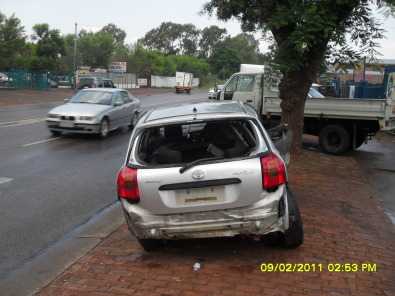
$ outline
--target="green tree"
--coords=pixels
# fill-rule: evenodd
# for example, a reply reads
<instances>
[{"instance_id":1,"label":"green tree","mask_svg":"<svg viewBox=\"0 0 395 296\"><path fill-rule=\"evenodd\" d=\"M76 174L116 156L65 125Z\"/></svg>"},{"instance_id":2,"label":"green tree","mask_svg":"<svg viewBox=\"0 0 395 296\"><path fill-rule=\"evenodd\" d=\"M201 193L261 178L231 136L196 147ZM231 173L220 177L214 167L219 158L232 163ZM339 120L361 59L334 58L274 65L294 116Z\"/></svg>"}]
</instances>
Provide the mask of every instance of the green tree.
<instances>
[{"instance_id":1,"label":"green tree","mask_svg":"<svg viewBox=\"0 0 395 296\"><path fill-rule=\"evenodd\" d=\"M219 42L223 41L227 34L227 30L223 28L219 28L219 27L214 25L209 27L204 28L201 32L201 36L199 41L200 55L201 57L205 58L209 58L212 54L214 49Z\"/></svg>"},{"instance_id":2,"label":"green tree","mask_svg":"<svg viewBox=\"0 0 395 296\"><path fill-rule=\"evenodd\" d=\"M258 42L253 35L243 33L232 37L228 37L214 46L212 55L209 59L212 73L216 73L222 80L230 77L230 75L238 71L241 63L249 63L253 64L261 62L261 54L259 53Z\"/></svg>"},{"instance_id":3,"label":"green tree","mask_svg":"<svg viewBox=\"0 0 395 296\"><path fill-rule=\"evenodd\" d=\"M71 73L75 70L73 69L74 63L74 43L75 35L73 34L68 34L64 36L65 51L65 55L61 58L61 66L63 74ZM82 64L82 58L79 50L77 50L76 63L77 66Z\"/></svg>"},{"instance_id":4,"label":"green tree","mask_svg":"<svg viewBox=\"0 0 395 296\"><path fill-rule=\"evenodd\" d=\"M166 55L158 51L146 49L140 45L137 45L130 53L128 61L128 71L135 73L140 77L150 79L151 75L174 76L176 71L183 71L193 73L195 77L203 77L207 75L209 71L209 66L206 60L191 56L181 55Z\"/></svg>"},{"instance_id":5,"label":"green tree","mask_svg":"<svg viewBox=\"0 0 395 296\"><path fill-rule=\"evenodd\" d=\"M126 32L112 23L109 23L101 29L101 33L102 32L108 33L112 35L113 39L118 46L123 46L126 36Z\"/></svg>"},{"instance_id":6,"label":"green tree","mask_svg":"<svg viewBox=\"0 0 395 296\"><path fill-rule=\"evenodd\" d=\"M140 78L147 78L149 81L152 74L153 75L160 71L161 59L159 53L146 49L139 45L137 45L132 51L129 57L128 62L128 72L136 73Z\"/></svg>"},{"instance_id":7,"label":"green tree","mask_svg":"<svg viewBox=\"0 0 395 296\"><path fill-rule=\"evenodd\" d=\"M81 31L79 35L78 46L78 50L81 57L81 65L94 67L97 68L108 68L113 52L114 54L115 44L112 34L105 32L100 31L95 33L89 32Z\"/></svg>"},{"instance_id":8,"label":"green tree","mask_svg":"<svg viewBox=\"0 0 395 296\"><path fill-rule=\"evenodd\" d=\"M21 61L21 59L25 50L25 40L24 29L19 19L12 15L8 18L0 12L0 69L7 69L11 68L15 66L17 60Z\"/></svg>"},{"instance_id":9,"label":"green tree","mask_svg":"<svg viewBox=\"0 0 395 296\"><path fill-rule=\"evenodd\" d=\"M177 54L196 55L197 53L199 36L200 36L200 31L192 24L178 24L170 22L164 22L157 28L155 28L146 33L144 37L139 41L143 46L149 49L159 51L165 54Z\"/></svg>"},{"instance_id":10,"label":"green tree","mask_svg":"<svg viewBox=\"0 0 395 296\"><path fill-rule=\"evenodd\" d=\"M272 54L274 63L283 76L279 85L282 113L282 121L288 124L293 133L292 155L297 155L301 150L305 99L312 83L316 77L324 60L329 57L336 59L337 53L346 52L354 56L358 56L375 53L376 40L383 37L381 28L375 19L373 8L384 4L395 5L395 0L380 1L356 0L322 0L318 1L270 0L211 0L205 6L203 10L210 14L215 13L220 20L228 20L234 17L240 20L245 31L261 31L268 34L273 39ZM347 43L350 39L359 50L355 50Z\"/></svg>"},{"instance_id":11,"label":"green tree","mask_svg":"<svg viewBox=\"0 0 395 296\"><path fill-rule=\"evenodd\" d=\"M38 70L55 71L59 70L60 61L63 55L65 55L65 45L64 40L61 36L59 30L54 29L50 29L48 24L37 24L33 26L34 35L32 36L33 40L37 41L35 51L36 56L34 58L31 66L33 70Z\"/></svg>"},{"instance_id":12,"label":"green tree","mask_svg":"<svg viewBox=\"0 0 395 296\"><path fill-rule=\"evenodd\" d=\"M193 73L194 77L199 77L201 78L207 75L209 71L209 66L206 60L198 58L193 56L181 55L176 55L169 57L169 58L173 60L176 66L176 71L187 72Z\"/></svg>"},{"instance_id":13,"label":"green tree","mask_svg":"<svg viewBox=\"0 0 395 296\"><path fill-rule=\"evenodd\" d=\"M242 62L239 53L236 49L227 47L224 43L217 46L209 60L211 68L211 72L217 74L219 78L224 80L230 77L233 73L238 72L239 67Z\"/></svg>"}]
</instances>

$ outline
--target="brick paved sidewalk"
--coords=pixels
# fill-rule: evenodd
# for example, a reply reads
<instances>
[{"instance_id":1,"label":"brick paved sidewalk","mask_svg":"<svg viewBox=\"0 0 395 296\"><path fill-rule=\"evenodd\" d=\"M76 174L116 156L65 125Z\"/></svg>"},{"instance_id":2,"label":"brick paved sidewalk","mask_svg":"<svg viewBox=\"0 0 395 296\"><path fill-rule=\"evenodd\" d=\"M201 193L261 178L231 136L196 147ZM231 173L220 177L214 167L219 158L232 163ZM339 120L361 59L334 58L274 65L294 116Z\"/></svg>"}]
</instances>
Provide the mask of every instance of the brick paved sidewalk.
<instances>
[{"instance_id":1,"label":"brick paved sidewalk","mask_svg":"<svg viewBox=\"0 0 395 296\"><path fill-rule=\"evenodd\" d=\"M351 156L339 157L329 156L314 152L305 152L301 159L291 167L290 175L293 189L298 198L305 226L305 244L296 250L288 250L276 247L265 246L261 243L248 238L219 239L184 241L170 245L157 252L150 254L144 252L123 226L68 269L52 283L41 291L38 295L135 295L160 295L164 296L177 295L301 295L353 295L363 296L386 295L391 296L395 295L395 242L394 229L380 207L367 182L367 176L363 176L356 161ZM333 272L285 273L261 273L259 267L262 262L311 262L327 264L332 263L376 263L378 267L375 273L360 272L354 273ZM198 260L203 262L201 270L195 273L191 266Z\"/></svg>"}]
</instances>

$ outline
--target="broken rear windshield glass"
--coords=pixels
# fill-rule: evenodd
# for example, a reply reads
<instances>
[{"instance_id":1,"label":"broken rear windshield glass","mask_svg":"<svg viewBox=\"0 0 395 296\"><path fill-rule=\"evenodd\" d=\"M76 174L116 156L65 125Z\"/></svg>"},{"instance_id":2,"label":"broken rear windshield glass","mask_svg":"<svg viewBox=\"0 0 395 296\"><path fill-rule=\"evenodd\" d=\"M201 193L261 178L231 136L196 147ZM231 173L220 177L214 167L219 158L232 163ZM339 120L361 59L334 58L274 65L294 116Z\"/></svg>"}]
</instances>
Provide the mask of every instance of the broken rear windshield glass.
<instances>
[{"instance_id":1,"label":"broken rear windshield glass","mask_svg":"<svg viewBox=\"0 0 395 296\"><path fill-rule=\"evenodd\" d=\"M143 131L138 147L138 160L144 163L155 165L188 163L203 158L234 158L248 156L258 143L258 138L252 122L248 120L223 120L219 121L211 121L195 123L187 123L148 128Z\"/></svg>"}]
</instances>

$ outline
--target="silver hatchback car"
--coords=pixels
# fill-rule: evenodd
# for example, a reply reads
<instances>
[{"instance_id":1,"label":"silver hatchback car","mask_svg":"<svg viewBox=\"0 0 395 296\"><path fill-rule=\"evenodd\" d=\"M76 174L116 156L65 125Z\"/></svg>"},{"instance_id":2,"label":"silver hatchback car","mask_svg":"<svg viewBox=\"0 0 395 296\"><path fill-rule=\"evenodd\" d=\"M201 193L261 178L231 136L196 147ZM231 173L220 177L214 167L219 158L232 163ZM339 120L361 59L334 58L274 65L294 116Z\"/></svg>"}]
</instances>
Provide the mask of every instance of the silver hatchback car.
<instances>
[{"instance_id":1,"label":"silver hatchback car","mask_svg":"<svg viewBox=\"0 0 395 296\"><path fill-rule=\"evenodd\" d=\"M296 247L303 243L303 227L300 213L296 201L288 187L286 165L258 118L256 112L249 106L239 102L207 102L154 109L141 116L132 134L125 162L118 175L117 182L118 194L130 232L137 238L145 250L150 251L159 247L164 240L175 239L218 237L231 236L242 234L262 236L272 233L287 247Z\"/></svg>"}]
</instances>

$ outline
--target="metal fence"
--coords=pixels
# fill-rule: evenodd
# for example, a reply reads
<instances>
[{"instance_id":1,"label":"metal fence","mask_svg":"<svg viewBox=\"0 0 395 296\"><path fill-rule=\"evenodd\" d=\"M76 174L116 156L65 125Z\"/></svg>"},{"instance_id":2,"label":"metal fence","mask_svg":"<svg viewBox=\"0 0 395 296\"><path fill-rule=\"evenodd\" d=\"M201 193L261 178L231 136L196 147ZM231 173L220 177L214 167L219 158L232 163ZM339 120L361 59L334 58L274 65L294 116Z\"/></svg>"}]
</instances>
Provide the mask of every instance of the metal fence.
<instances>
[{"instance_id":1,"label":"metal fence","mask_svg":"<svg viewBox=\"0 0 395 296\"><path fill-rule=\"evenodd\" d=\"M49 88L48 73L44 72L33 72L25 70L12 70L7 72L1 72L7 75L7 80L2 83L2 87L12 88L19 89L32 89L45 90Z\"/></svg>"},{"instance_id":2,"label":"metal fence","mask_svg":"<svg viewBox=\"0 0 395 296\"><path fill-rule=\"evenodd\" d=\"M131 88L135 88L137 84L137 78L136 74L132 73L88 73L86 74L81 74L80 73L79 78L86 77L91 77L104 78L111 79L116 87L121 88L129 89Z\"/></svg>"}]
</instances>

